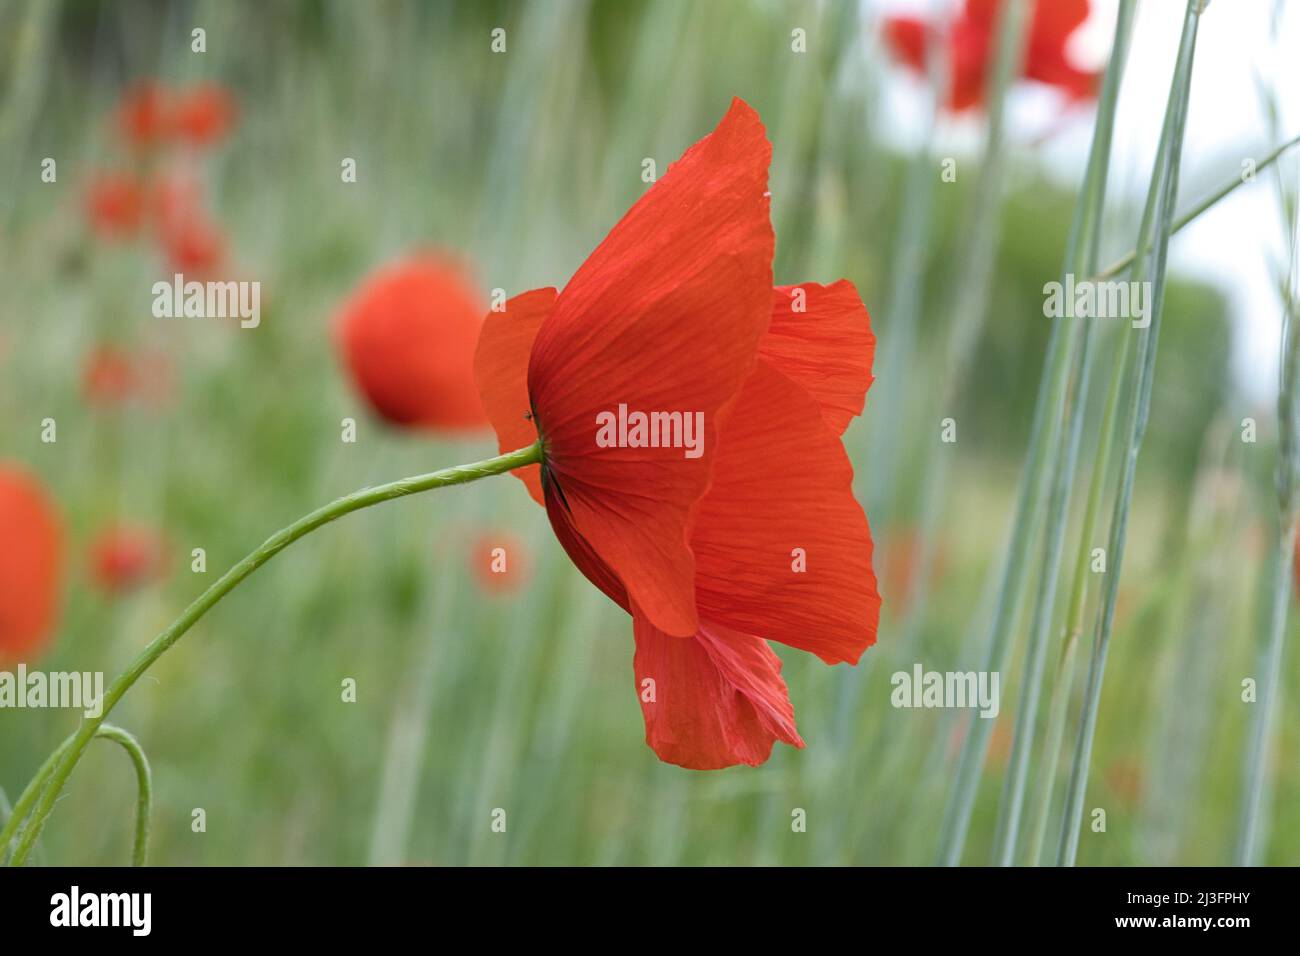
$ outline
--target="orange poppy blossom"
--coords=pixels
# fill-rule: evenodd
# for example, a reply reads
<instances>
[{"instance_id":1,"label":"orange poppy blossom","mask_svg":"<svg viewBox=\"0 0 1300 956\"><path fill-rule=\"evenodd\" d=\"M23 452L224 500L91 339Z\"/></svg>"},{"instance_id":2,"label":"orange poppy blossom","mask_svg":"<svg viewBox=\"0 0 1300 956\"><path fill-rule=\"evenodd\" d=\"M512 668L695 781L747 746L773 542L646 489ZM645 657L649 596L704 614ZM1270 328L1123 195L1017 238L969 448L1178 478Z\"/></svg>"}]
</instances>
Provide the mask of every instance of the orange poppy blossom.
<instances>
[{"instance_id":1,"label":"orange poppy blossom","mask_svg":"<svg viewBox=\"0 0 1300 956\"><path fill-rule=\"evenodd\" d=\"M939 25L910 15L889 17L884 20L884 36L897 57L914 71L925 74L930 43L936 38L948 45L951 79L948 106L951 111L964 111L983 104L990 61L995 51L997 20L1002 0L966 0L962 12L952 22L945 37L938 34ZM1073 100L1089 99L1096 95L1100 73L1078 69L1071 61L1066 50L1070 36L1089 18L1090 0L1031 0L1032 11L1022 73L1025 78L1056 87Z\"/></svg>"},{"instance_id":2,"label":"orange poppy blossom","mask_svg":"<svg viewBox=\"0 0 1300 956\"><path fill-rule=\"evenodd\" d=\"M126 403L134 394L137 383L134 363L130 354L112 345L102 343L89 353L84 363L82 376L83 394L88 404L98 408L118 407Z\"/></svg>"},{"instance_id":3,"label":"orange poppy blossom","mask_svg":"<svg viewBox=\"0 0 1300 956\"><path fill-rule=\"evenodd\" d=\"M1292 574L1296 597L1300 600L1300 522L1296 522L1293 532L1292 551Z\"/></svg>"},{"instance_id":4,"label":"orange poppy blossom","mask_svg":"<svg viewBox=\"0 0 1300 956\"><path fill-rule=\"evenodd\" d=\"M157 175L150 185L147 202L147 209L155 238L168 268L198 279L212 275L226 264L226 238L207 206L203 183L186 168L175 167Z\"/></svg>"},{"instance_id":5,"label":"orange poppy blossom","mask_svg":"<svg viewBox=\"0 0 1300 956\"><path fill-rule=\"evenodd\" d=\"M101 237L118 239L132 237L138 232L144 220L146 211L146 190L133 175L114 172L101 172L94 175L87 186L85 200L85 212L90 225L94 232Z\"/></svg>"},{"instance_id":6,"label":"orange poppy blossom","mask_svg":"<svg viewBox=\"0 0 1300 956\"><path fill-rule=\"evenodd\" d=\"M110 595L122 595L164 575L166 546L161 535L148 528L124 525L107 527L93 540L89 548L89 568L93 582L103 592Z\"/></svg>"},{"instance_id":7,"label":"orange poppy blossom","mask_svg":"<svg viewBox=\"0 0 1300 956\"><path fill-rule=\"evenodd\" d=\"M237 109L233 99L225 89L215 84L208 83L198 85L175 94L171 112L171 131L176 138L195 147L211 145L224 137L233 125L237 115Z\"/></svg>"},{"instance_id":8,"label":"orange poppy blossom","mask_svg":"<svg viewBox=\"0 0 1300 956\"><path fill-rule=\"evenodd\" d=\"M765 762L776 740L803 747L772 640L814 653L828 663L853 662L875 641L879 606L868 521L851 491L852 469L839 436L863 406L875 346L868 315L851 282L772 288L773 235L768 187L771 147L757 112L737 98L715 131L690 148L626 213L560 292L550 287L520 294L486 318L475 359L479 386L503 452L542 441L543 462L515 471L548 515L559 542L585 576L633 617L635 679L649 744L661 760L698 770ZM624 408L701 421L697 453L672 442L623 439ZM619 409L619 442L598 441L598 427Z\"/></svg>"},{"instance_id":9,"label":"orange poppy blossom","mask_svg":"<svg viewBox=\"0 0 1300 956\"><path fill-rule=\"evenodd\" d=\"M194 279L201 279L215 275L226 262L227 241L224 233L207 215L197 215L184 219L172 228L160 233L163 253L168 269Z\"/></svg>"},{"instance_id":10,"label":"orange poppy blossom","mask_svg":"<svg viewBox=\"0 0 1300 956\"><path fill-rule=\"evenodd\" d=\"M50 639L57 614L63 553L61 525L53 505L42 486L16 464L0 462L0 540L5 543L0 549L0 664L25 663L37 656Z\"/></svg>"},{"instance_id":11,"label":"orange poppy blossom","mask_svg":"<svg viewBox=\"0 0 1300 956\"><path fill-rule=\"evenodd\" d=\"M173 397L173 372L171 358L161 350L130 349L109 343L99 343L87 354L82 366L82 394L87 405L98 410L117 410L133 402L154 408L162 407Z\"/></svg>"},{"instance_id":12,"label":"orange poppy blossom","mask_svg":"<svg viewBox=\"0 0 1300 956\"><path fill-rule=\"evenodd\" d=\"M118 131L133 146L140 148L149 148L161 143L171 135L171 125L168 95L160 85L149 81L143 81L131 87L123 94L114 117Z\"/></svg>"},{"instance_id":13,"label":"orange poppy blossom","mask_svg":"<svg viewBox=\"0 0 1300 956\"><path fill-rule=\"evenodd\" d=\"M153 81L142 81L129 88L122 96L115 114L115 124L119 133L135 148L144 149L180 142L196 147L210 146L222 139L234 125L238 112L234 99L224 87L214 83L202 83L186 88L169 88Z\"/></svg>"},{"instance_id":14,"label":"orange poppy blossom","mask_svg":"<svg viewBox=\"0 0 1300 956\"><path fill-rule=\"evenodd\" d=\"M522 540L509 532L495 530L480 532L471 550L471 569L481 590L490 595L503 595L516 591L528 580L529 569L527 550Z\"/></svg>"},{"instance_id":15,"label":"orange poppy blossom","mask_svg":"<svg viewBox=\"0 0 1300 956\"><path fill-rule=\"evenodd\" d=\"M381 268L365 278L340 309L334 328L337 349L356 386L377 414L394 425L461 432L486 429L488 422L474 379L474 352L484 313L483 301L452 257L436 252L420 252Z\"/></svg>"}]
</instances>

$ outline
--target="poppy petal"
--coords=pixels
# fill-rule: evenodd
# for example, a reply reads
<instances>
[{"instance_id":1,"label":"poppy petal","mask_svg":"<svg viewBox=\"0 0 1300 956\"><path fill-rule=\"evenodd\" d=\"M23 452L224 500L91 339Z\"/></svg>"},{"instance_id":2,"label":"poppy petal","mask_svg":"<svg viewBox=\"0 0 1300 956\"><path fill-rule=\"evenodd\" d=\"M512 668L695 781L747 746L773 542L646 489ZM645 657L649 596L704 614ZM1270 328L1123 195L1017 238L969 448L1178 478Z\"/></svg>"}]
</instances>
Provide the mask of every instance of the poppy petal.
<instances>
[{"instance_id":1,"label":"poppy petal","mask_svg":"<svg viewBox=\"0 0 1300 956\"><path fill-rule=\"evenodd\" d=\"M58 613L59 585L63 560L63 538L60 521L52 503L43 488L18 467L0 463L0 538L6 545L0 549L0 664L26 662L36 657L49 639Z\"/></svg>"},{"instance_id":2,"label":"poppy petal","mask_svg":"<svg viewBox=\"0 0 1300 956\"><path fill-rule=\"evenodd\" d=\"M529 358L538 330L553 308L557 294L555 288L542 288L523 293L508 300L503 311L489 313L482 326L474 360L474 371L484 408L497 434L500 452L504 453L528 446L537 440L537 431L532 421L527 382L527 371ZM524 482L533 498L540 504L545 504L538 465L530 465L511 472Z\"/></svg>"},{"instance_id":3,"label":"poppy petal","mask_svg":"<svg viewBox=\"0 0 1300 956\"><path fill-rule=\"evenodd\" d=\"M761 359L721 430L713 484L698 509L692 540L697 566L697 596L700 618L815 653L828 663L853 662L875 641L880 602L872 566L872 543L865 515L852 493L852 467L838 437L825 424L814 401L800 387Z\"/></svg>"},{"instance_id":4,"label":"poppy petal","mask_svg":"<svg viewBox=\"0 0 1300 956\"><path fill-rule=\"evenodd\" d=\"M478 294L457 260L439 253L422 252L380 268L365 279L342 306L335 323L336 344L356 386L379 415L393 424L466 432L478 431L488 423L474 380L473 358L484 311Z\"/></svg>"},{"instance_id":5,"label":"poppy petal","mask_svg":"<svg viewBox=\"0 0 1300 956\"><path fill-rule=\"evenodd\" d=\"M978 106L984 98L989 59L993 48L993 35L988 26L965 17L953 24L949 38L951 82L949 109L958 112Z\"/></svg>"},{"instance_id":6,"label":"poppy petal","mask_svg":"<svg viewBox=\"0 0 1300 956\"><path fill-rule=\"evenodd\" d=\"M636 685L646 727L646 741L661 760L690 769L703 770L719 769L737 764L758 765L768 760L773 742L779 740L802 749L786 684L780 675L781 661L764 640L719 626L705 623L693 637L679 638L660 631L639 614L634 619Z\"/></svg>"},{"instance_id":7,"label":"poppy petal","mask_svg":"<svg viewBox=\"0 0 1300 956\"><path fill-rule=\"evenodd\" d=\"M691 514L710 481L718 411L734 397L754 363L759 341L770 322L773 243L766 178L772 150L756 112L738 99L714 132L689 149L619 222L562 291L533 343L528 386L546 450L548 474L556 481L577 530L626 586L632 598L656 626L676 636L690 636L698 626L693 595L694 563L686 540ZM681 413L684 419L704 423L689 447L598 447L598 417L622 407L629 411Z\"/></svg>"},{"instance_id":8,"label":"poppy petal","mask_svg":"<svg viewBox=\"0 0 1300 956\"><path fill-rule=\"evenodd\" d=\"M544 479L545 503L549 519L558 540L573 563L588 580L617 604L630 613L630 606L626 590L620 580L587 541L577 532L567 506L554 482Z\"/></svg>"},{"instance_id":9,"label":"poppy petal","mask_svg":"<svg viewBox=\"0 0 1300 956\"><path fill-rule=\"evenodd\" d=\"M906 16L894 16L885 18L883 25L883 34L888 44L898 59L914 70L923 73L926 69L926 61L929 45L930 25L922 19Z\"/></svg>"},{"instance_id":10,"label":"poppy petal","mask_svg":"<svg viewBox=\"0 0 1300 956\"><path fill-rule=\"evenodd\" d=\"M1090 0L1030 0L1032 7L1031 31L1033 36L1053 36L1064 39L1087 20L1090 9ZM996 26L999 10L1005 4L1005 0L966 0L961 20L970 21L990 31Z\"/></svg>"},{"instance_id":11,"label":"poppy petal","mask_svg":"<svg viewBox=\"0 0 1300 956\"><path fill-rule=\"evenodd\" d=\"M1039 1L1035 5L1030 30L1030 45L1035 46L1045 42L1062 50L1068 37L1088 19L1090 8L1090 0L1053 0L1046 2Z\"/></svg>"},{"instance_id":12,"label":"poppy petal","mask_svg":"<svg viewBox=\"0 0 1300 956\"><path fill-rule=\"evenodd\" d=\"M1032 55L1026 65L1025 74L1027 78L1056 87L1073 99L1091 99L1097 96L1102 76L1098 71L1082 71L1069 63L1060 52L1048 55Z\"/></svg>"},{"instance_id":13,"label":"poppy petal","mask_svg":"<svg viewBox=\"0 0 1300 956\"><path fill-rule=\"evenodd\" d=\"M803 388L819 403L823 418L835 434L841 434L853 418L862 412L865 393L873 380L871 370L876 345L868 314L852 282L843 280L827 286L812 283L774 288L772 322L760 345L758 354Z\"/></svg>"}]
</instances>

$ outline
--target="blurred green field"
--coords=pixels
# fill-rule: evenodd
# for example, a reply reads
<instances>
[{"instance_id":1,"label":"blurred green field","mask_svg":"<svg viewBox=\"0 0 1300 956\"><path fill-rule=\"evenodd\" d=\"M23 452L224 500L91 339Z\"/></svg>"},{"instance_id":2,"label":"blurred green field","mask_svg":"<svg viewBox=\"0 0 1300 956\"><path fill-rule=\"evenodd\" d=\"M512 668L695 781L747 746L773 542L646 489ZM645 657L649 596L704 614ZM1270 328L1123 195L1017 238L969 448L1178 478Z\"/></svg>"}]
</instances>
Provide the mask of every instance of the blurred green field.
<instances>
[{"instance_id":1,"label":"blurred green field","mask_svg":"<svg viewBox=\"0 0 1300 956\"><path fill-rule=\"evenodd\" d=\"M957 753L960 713L891 708L889 674L902 668L969 669L989 615L988 577L1004 549L1047 337L1040 288L1059 268L1074 196L1039 168L1031 145L1014 146L990 316L959 397L962 419L936 564L920 615L908 615L926 444L936 437L927 402L940 390L952 261L977 177L975 162L937 206L923 266L915 362L888 368L889 308L910 159L880 129L882 85L892 81L871 4L575 0L465 3L130 3L5 3L0 16L0 458L21 462L48 484L64 518L69 556L61 623L42 669L117 672L205 586L279 526L352 489L496 454L493 435L458 440L394 430L373 418L342 372L329 331L337 306L367 272L417 247L453 250L470 263L482 292L562 285L642 190L642 159L665 166L713 127L736 95L759 110L774 146L772 187L777 283L852 279L868 306L880 345L865 414L845 435L873 532L884 604L878 643L854 669L779 648L806 750L777 746L767 765L703 773L661 764L647 746L633 683L631 622L577 573L518 480L505 476L399 501L349 517L294 546L225 600L151 670L113 715L148 751L155 777L153 864L930 864ZM1272 411L1244 399L1229 382L1227 304L1210 285L1176 272L1170 288L1149 439L1143 455L1085 807L1107 809L1107 833L1082 832L1080 864L1216 864L1230 862L1241 797L1241 751L1249 714L1239 695L1265 628L1274 524ZM106 122L127 82L221 82L240 104L234 134L196 166L230 242L235 274L262 282L262 325L155 319L148 311L160 266L148 245L97 242L84 227L80 188L91 171L123 160ZM78 768L41 841L42 863L122 864L129 858L135 777L117 749L96 744ZM167 575L126 598L107 598L90 586L85 547L98 528L121 519L158 527L169 544ZM81 386L86 354L99 342L168 356L176 387L161 407L88 408ZM12 800L77 720L69 711L0 711L0 785ZM1300 695L1285 695L1267 863L1300 859ZM1018 653L1010 671L964 859L988 862L1022 666ZM473 565L481 538L521 539L528 579L508 594L483 590ZM1104 246L1115 255L1132 245L1134 210L1116 203ZM1187 158L1211 183L1236 174L1236 159ZM1242 444L1238 422L1259 416L1260 444ZM1300 682L1300 655L1288 654L1282 686ZM489 32L505 26L509 53L491 54ZM893 389L903 416L883 419L881 398ZM189 51L191 26L207 29L207 53ZM792 28L808 30L808 54L790 53ZM58 183L41 183L40 160L57 157ZM339 181L344 157L357 160L357 183ZM207 573L190 571L191 549L206 549ZM354 445L339 439L345 417L359 422ZM44 418L58 421L57 443L40 441ZM356 679L356 703L340 699L344 679ZM495 808L507 813L507 833L491 831ZM191 832L194 809L206 811L206 833ZM1086 436L1079 467L1085 484L1092 453ZM795 809L806 810L807 832L791 832Z\"/></svg>"}]
</instances>

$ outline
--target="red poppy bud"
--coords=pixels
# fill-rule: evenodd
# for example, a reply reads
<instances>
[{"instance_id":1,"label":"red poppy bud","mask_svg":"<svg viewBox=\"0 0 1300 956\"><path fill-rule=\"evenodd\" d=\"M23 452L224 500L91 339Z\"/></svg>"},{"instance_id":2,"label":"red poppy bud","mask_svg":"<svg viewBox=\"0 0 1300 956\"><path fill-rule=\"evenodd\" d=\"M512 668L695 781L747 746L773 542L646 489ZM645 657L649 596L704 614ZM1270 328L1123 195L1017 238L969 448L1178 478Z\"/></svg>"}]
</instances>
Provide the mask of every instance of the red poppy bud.
<instances>
[{"instance_id":1,"label":"red poppy bud","mask_svg":"<svg viewBox=\"0 0 1300 956\"><path fill-rule=\"evenodd\" d=\"M5 543L0 549L0 663L26 662L37 656L49 640L56 620L62 564L62 531L52 503L40 485L14 464L0 463L0 540Z\"/></svg>"},{"instance_id":2,"label":"red poppy bud","mask_svg":"<svg viewBox=\"0 0 1300 956\"><path fill-rule=\"evenodd\" d=\"M381 268L365 279L342 306L335 325L335 337L340 356L355 384L377 414L395 425L459 431L480 429L488 423L475 383L472 357L486 307L454 261L435 253L422 253Z\"/></svg>"}]
</instances>

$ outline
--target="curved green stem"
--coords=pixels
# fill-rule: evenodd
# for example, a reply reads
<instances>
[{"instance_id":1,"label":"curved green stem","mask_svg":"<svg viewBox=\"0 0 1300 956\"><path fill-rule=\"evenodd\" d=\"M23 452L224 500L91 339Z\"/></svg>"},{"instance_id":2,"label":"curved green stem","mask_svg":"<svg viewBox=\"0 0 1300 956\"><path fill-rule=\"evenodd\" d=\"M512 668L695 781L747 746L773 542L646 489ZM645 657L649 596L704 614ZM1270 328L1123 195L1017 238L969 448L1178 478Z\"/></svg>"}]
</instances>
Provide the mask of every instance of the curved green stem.
<instances>
[{"instance_id":1,"label":"curved green stem","mask_svg":"<svg viewBox=\"0 0 1300 956\"><path fill-rule=\"evenodd\" d=\"M540 441L528 447L477 463L458 466L361 490L338 499L306 515L271 536L199 596L171 625L155 637L117 679L106 689L100 716L84 721L78 731L48 759L21 797L0 835L0 848L8 848L24 815L31 808L31 820L19 837L8 865L21 865L26 859L67 780L87 746L114 707L149 667L230 591L279 552L311 532L343 516L383 502L437 488L460 484L541 462L542 450ZM48 781L42 788L42 778Z\"/></svg>"},{"instance_id":2,"label":"curved green stem","mask_svg":"<svg viewBox=\"0 0 1300 956\"><path fill-rule=\"evenodd\" d=\"M137 803L136 828L132 859L132 866L144 866L147 858L152 800L152 774L146 755L134 736L122 728L108 724L101 724L93 736L116 742L126 750L135 767L137 776ZM27 816L36 798L40 795L58 763L74 739L74 735L69 737L53 751L43 764L11 812L6 822L16 829Z\"/></svg>"},{"instance_id":3,"label":"curved green stem","mask_svg":"<svg viewBox=\"0 0 1300 956\"><path fill-rule=\"evenodd\" d=\"M148 851L150 821L152 802L152 777L150 765L142 748L134 736L122 728L108 724L101 724L94 736L115 742L125 750L133 762L137 778L137 801L136 828L132 856L132 866L141 867L145 865Z\"/></svg>"},{"instance_id":4,"label":"curved green stem","mask_svg":"<svg viewBox=\"0 0 1300 956\"><path fill-rule=\"evenodd\" d=\"M3 828L0 832L0 862L4 861L13 838L21 824L27 817L62 756L74 738L70 735L48 756L15 803Z\"/></svg>"}]
</instances>

